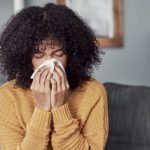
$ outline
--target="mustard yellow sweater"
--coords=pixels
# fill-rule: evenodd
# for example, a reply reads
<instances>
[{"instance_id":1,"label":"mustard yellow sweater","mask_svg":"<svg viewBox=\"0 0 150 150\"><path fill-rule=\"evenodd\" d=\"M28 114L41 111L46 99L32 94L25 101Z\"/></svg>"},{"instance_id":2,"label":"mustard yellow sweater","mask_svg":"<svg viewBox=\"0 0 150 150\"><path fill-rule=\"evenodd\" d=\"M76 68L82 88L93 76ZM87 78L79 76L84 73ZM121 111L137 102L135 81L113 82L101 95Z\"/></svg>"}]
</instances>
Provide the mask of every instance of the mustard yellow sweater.
<instances>
[{"instance_id":1,"label":"mustard yellow sweater","mask_svg":"<svg viewBox=\"0 0 150 150\"><path fill-rule=\"evenodd\" d=\"M0 150L53 150L51 149L58 150L103 150L105 145L108 133L108 119L107 102L106 93L104 88L96 79L92 79L80 90L78 89L74 91L68 99L66 104L49 112L43 110L35 107L35 101L31 94L31 90L25 90L21 88L14 88L14 84L15 80L8 82L4 84L0 87Z\"/></svg>"}]
</instances>

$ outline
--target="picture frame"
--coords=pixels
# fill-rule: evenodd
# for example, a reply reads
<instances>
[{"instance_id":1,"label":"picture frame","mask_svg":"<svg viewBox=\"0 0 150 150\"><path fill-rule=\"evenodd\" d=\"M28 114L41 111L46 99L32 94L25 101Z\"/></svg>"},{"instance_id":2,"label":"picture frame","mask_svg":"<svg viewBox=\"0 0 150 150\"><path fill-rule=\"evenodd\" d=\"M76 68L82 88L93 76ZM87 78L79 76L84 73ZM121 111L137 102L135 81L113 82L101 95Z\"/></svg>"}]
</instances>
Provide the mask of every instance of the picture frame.
<instances>
[{"instance_id":1,"label":"picture frame","mask_svg":"<svg viewBox=\"0 0 150 150\"><path fill-rule=\"evenodd\" d=\"M112 27L113 36L109 37L110 36L105 36L98 34L100 35L96 35L98 41L99 41L102 48L106 48L121 47L123 46L123 26L122 19L123 21L122 16L123 16L122 13L122 0L110 0L108 1L112 3L112 6L110 7L112 11L110 12L112 13L108 13L112 16L111 17L108 15L111 21L112 19L113 23L113 26L110 25L111 29ZM70 0L57 0L57 4L66 5L66 2ZM100 3L104 2L102 3L107 2L104 0L96 0L97 4L95 5L99 5L102 6L102 4ZM71 0L74 1L74 4L78 1L78 3L82 1L81 0ZM88 6L87 10L89 14L91 10L92 10L92 8L90 9ZM108 9L104 9L104 10L107 15L107 11L105 11L110 9ZM87 0L91 3L92 0ZM105 27L105 24L102 26ZM86 2L87 4L87 1L85 0ZM92 18L94 18L93 15ZM97 16L99 15L98 13ZM100 22L103 23L105 22ZM89 6L91 6L90 4ZM85 7L84 5L83 7ZM77 6L76 8L78 8ZM94 1L93 2L94 4ZM79 14L80 16L80 13ZM88 21L87 22L88 24Z\"/></svg>"}]
</instances>

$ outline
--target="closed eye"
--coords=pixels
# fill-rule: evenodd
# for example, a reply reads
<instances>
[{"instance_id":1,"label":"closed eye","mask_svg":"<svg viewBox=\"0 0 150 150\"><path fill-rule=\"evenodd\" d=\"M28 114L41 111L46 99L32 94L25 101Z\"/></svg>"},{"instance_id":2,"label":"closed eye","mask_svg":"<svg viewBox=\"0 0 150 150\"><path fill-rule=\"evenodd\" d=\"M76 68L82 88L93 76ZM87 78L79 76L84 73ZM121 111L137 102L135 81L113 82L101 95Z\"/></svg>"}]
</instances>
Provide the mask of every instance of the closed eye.
<instances>
[{"instance_id":1,"label":"closed eye","mask_svg":"<svg viewBox=\"0 0 150 150\"><path fill-rule=\"evenodd\" d=\"M41 58L46 54L42 53L35 53L34 56L36 58Z\"/></svg>"},{"instance_id":2,"label":"closed eye","mask_svg":"<svg viewBox=\"0 0 150 150\"><path fill-rule=\"evenodd\" d=\"M61 49L61 51L58 51L54 52L54 55L58 56L59 57L60 57L65 54L64 53Z\"/></svg>"},{"instance_id":3,"label":"closed eye","mask_svg":"<svg viewBox=\"0 0 150 150\"><path fill-rule=\"evenodd\" d=\"M60 50L57 50L51 53L53 54L51 54L52 56L61 57L65 54L63 50L59 49ZM36 58L41 58L47 55L43 52L37 52L39 53L35 53L33 56Z\"/></svg>"}]
</instances>

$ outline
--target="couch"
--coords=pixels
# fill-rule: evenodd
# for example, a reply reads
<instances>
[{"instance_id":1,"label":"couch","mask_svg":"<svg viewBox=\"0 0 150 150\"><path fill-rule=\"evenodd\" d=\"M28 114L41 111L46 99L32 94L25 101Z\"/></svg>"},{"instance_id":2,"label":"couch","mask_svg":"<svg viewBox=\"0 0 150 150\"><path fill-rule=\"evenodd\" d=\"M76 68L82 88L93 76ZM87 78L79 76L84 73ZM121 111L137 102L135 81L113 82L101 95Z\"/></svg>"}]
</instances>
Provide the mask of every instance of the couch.
<instances>
[{"instance_id":1,"label":"couch","mask_svg":"<svg viewBox=\"0 0 150 150\"><path fill-rule=\"evenodd\" d=\"M107 142L106 146L106 150L150 150L150 87L144 86L137 86L120 84L107 82L108 83L104 83L107 92L108 98L109 121L109 133Z\"/></svg>"}]
</instances>

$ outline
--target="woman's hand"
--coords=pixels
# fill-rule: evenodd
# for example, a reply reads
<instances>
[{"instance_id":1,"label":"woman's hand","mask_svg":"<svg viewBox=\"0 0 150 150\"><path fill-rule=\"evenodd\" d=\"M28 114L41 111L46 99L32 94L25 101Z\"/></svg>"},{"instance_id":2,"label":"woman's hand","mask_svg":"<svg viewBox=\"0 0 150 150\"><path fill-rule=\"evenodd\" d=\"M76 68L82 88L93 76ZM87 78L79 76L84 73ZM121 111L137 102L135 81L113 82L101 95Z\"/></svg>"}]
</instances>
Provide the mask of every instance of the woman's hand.
<instances>
[{"instance_id":1,"label":"woman's hand","mask_svg":"<svg viewBox=\"0 0 150 150\"><path fill-rule=\"evenodd\" d=\"M34 78L30 88L32 91L33 97L35 98L36 102L36 107L40 108L46 111L50 111L51 109L51 98L50 93L51 95L50 80L51 76L50 69L47 67L45 66L41 68L36 74Z\"/></svg>"},{"instance_id":2,"label":"woman's hand","mask_svg":"<svg viewBox=\"0 0 150 150\"><path fill-rule=\"evenodd\" d=\"M65 104L66 102L66 101L68 94L69 90L69 86L66 76L62 70L58 65L56 65L53 73L56 79L55 80L52 76L51 81L51 104L52 108L56 108L61 106Z\"/></svg>"}]
</instances>

